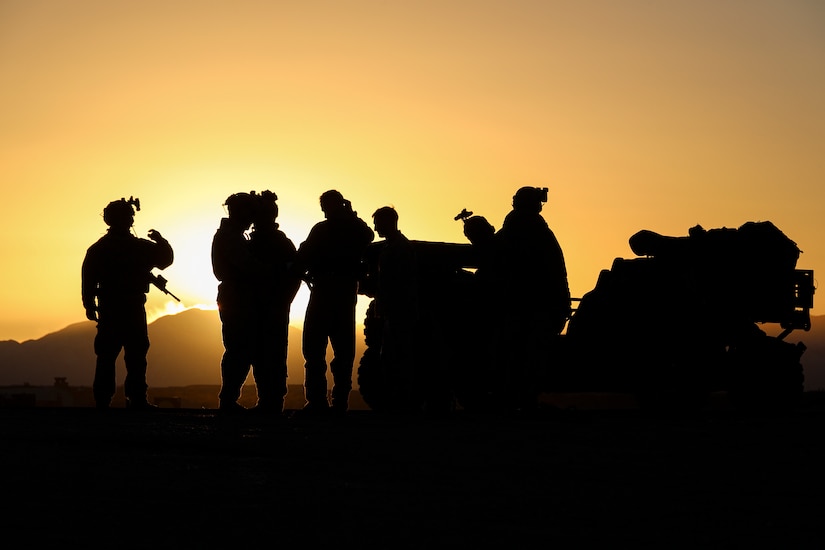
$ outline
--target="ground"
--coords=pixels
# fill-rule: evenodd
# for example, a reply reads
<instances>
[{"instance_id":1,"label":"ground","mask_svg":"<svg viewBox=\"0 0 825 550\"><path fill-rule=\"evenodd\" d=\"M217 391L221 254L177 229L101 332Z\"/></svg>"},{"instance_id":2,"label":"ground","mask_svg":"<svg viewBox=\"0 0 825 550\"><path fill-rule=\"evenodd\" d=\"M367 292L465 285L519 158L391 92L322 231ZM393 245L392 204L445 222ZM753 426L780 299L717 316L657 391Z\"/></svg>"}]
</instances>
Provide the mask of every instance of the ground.
<instances>
[{"instance_id":1,"label":"ground","mask_svg":"<svg viewBox=\"0 0 825 550\"><path fill-rule=\"evenodd\" d=\"M442 418L404 418L354 410L343 420L222 416L209 409L165 409L147 414L118 409L103 413L90 408L0 409L0 463L3 469L4 538L19 540L22 547L61 545L97 548L205 548L275 544L312 549L324 545L359 548L521 547L531 543L582 547L594 544L697 548L732 547L822 547L821 524L825 479L823 475L825 408L806 407L784 415L757 415L717 409L684 416L657 416L630 409L562 409L531 417L500 417L457 412Z\"/></svg>"}]
</instances>

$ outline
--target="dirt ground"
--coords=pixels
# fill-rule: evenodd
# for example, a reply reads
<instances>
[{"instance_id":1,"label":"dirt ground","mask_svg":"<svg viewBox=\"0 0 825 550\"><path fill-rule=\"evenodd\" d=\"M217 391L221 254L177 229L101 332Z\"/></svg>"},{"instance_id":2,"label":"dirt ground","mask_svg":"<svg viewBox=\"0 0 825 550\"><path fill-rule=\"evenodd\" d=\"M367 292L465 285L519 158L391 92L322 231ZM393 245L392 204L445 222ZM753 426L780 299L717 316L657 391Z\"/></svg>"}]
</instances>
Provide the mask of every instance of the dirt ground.
<instances>
[{"instance_id":1,"label":"dirt ground","mask_svg":"<svg viewBox=\"0 0 825 550\"><path fill-rule=\"evenodd\" d=\"M782 416L748 415L727 410L712 410L685 416L658 417L635 410L560 410L532 417L498 417L457 412L445 418L396 417L355 410L343 419L224 417L212 410L166 409L145 414L117 408L105 414L89 408L0 409L0 464L2 468L3 539L20 541L17 546L40 548L59 544L90 548L241 548L278 544L282 547L435 548L620 545L690 548L772 547L822 548L825 499L824 407L808 407Z\"/></svg>"}]
</instances>

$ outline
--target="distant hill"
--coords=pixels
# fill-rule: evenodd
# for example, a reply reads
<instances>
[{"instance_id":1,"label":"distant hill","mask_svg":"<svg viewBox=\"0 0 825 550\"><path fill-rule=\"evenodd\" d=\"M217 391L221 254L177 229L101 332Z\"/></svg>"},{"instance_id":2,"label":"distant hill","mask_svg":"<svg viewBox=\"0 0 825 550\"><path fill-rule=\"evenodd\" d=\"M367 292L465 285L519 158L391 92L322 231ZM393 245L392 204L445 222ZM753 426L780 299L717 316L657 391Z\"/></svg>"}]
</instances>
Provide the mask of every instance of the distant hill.
<instances>
[{"instance_id":1,"label":"distant hill","mask_svg":"<svg viewBox=\"0 0 825 550\"><path fill-rule=\"evenodd\" d=\"M216 310L191 309L180 313L159 318L149 326L150 348L148 355L148 379L150 386L220 385L220 362L223 351L220 320ZM14 341L0 341L0 385L13 385L27 383L34 385L52 385L55 377L65 377L71 386L90 386L93 380L95 359L93 343L97 328L92 321L74 324L42 338L21 343ZM288 362L290 384L301 384L303 380L303 358L301 352L301 330L290 326ZM122 383L126 371L119 357L118 383ZM356 341L358 358L363 351L363 337L357 337Z\"/></svg>"},{"instance_id":2,"label":"distant hill","mask_svg":"<svg viewBox=\"0 0 825 550\"><path fill-rule=\"evenodd\" d=\"M220 322L217 311L192 309L160 318L149 326L151 345L148 357L148 379L151 387L163 387L220 384L220 361L223 351ZM65 377L71 386L90 386L93 378L95 358L93 350L93 342L96 330L94 322L84 322L71 325L41 338L20 343L13 341L0 341L0 385L15 385L25 383L33 385L52 385L55 377ZM808 332L796 331L787 337L787 341L805 343L807 350L802 358L808 390L825 389L825 316L814 316L812 320L812 329ZM303 380L303 359L301 353L301 330L290 326L288 363L290 384L301 384ZM364 353L364 336L360 333L356 337L357 359ZM125 373L121 358L117 381L121 384Z\"/></svg>"},{"instance_id":3,"label":"distant hill","mask_svg":"<svg viewBox=\"0 0 825 550\"><path fill-rule=\"evenodd\" d=\"M89 322L73 324L57 332L49 334L37 340L30 340L20 343L13 341L0 341L0 384L5 385L28 383L35 385L51 385L58 376L66 377L71 385L90 385L93 374L95 358L92 346L95 333L95 323Z\"/></svg>"}]
</instances>

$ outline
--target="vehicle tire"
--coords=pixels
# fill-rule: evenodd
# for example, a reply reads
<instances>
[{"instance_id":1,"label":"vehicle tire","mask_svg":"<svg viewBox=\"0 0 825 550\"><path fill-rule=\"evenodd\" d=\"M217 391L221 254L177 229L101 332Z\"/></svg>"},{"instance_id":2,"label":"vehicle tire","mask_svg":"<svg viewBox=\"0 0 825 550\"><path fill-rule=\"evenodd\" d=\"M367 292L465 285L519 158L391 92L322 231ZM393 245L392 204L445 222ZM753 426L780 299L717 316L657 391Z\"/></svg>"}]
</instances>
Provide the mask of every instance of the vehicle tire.
<instances>
[{"instance_id":1,"label":"vehicle tire","mask_svg":"<svg viewBox=\"0 0 825 550\"><path fill-rule=\"evenodd\" d=\"M382 337L382 323L375 317L375 304L374 299L368 306L365 317L364 330L366 349L360 360L357 372L357 381L360 393L365 403L374 411L386 411L389 405L389 390L380 356Z\"/></svg>"},{"instance_id":2,"label":"vehicle tire","mask_svg":"<svg viewBox=\"0 0 825 550\"><path fill-rule=\"evenodd\" d=\"M806 348L802 343L793 344L774 337L764 335L759 338L751 339L746 344L732 348L729 352L729 380L728 393L731 404L739 410L762 412L785 412L795 409L800 405L804 390L804 372L800 360Z\"/></svg>"}]
</instances>

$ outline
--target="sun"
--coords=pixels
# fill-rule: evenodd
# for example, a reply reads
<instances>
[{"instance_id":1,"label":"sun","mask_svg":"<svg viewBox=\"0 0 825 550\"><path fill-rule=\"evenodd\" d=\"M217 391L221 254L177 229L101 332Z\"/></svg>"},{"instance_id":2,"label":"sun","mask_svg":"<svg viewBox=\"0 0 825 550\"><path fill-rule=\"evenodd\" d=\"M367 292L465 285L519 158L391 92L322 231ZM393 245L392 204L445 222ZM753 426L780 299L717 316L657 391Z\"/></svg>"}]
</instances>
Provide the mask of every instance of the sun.
<instances>
[{"instance_id":1,"label":"sun","mask_svg":"<svg viewBox=\"0 0 825 550\"><path fill-rule=\"evenodd\" d=\"M211 243L221 220L203 216L191 216L185 219L179 219L163 225L162 235L172 244L175 256L173 264L163 271L154 270L153 273L162 275L167 281L167 289L180 299L180 303L151 285L147 301L147 313L150 319L192 308L205 309L217 309L216 301L219 282L213 274L211 260ZM297 248L305 238L311 224L309 220L300 220L296 222L285 217L280 223L280 228L290 239ZM290 322L297 327L302 326L304 313L309 299L309 290L306 285L302 284L292 304Z\"/></svg>"},{"instance_id":2,"label":"sun","mask_svg":"<svg viewBox=\"0 0 825 550\"><path fill-rule=\"evenodd\" d=\"M178 312L189 308L216 309L218 281L213 274L211 262L211 244L216 231L227 212L222 202L234 192L270 189L278 193L279 227L297 248L306 238L314 224L324 219L317 199L327 187L328 175L298 169L274 168L253 163L247 165L225 161L195 166L184 166L162 170L147 179L140 197L144 207L135 220L135 234L144 239L149 229L157 229L170 243L176 255L173 264L161 272L154 270L166 278L168 290L180 298L180 302L152 287L147 298L147 313L150 318ZM291 305L290 323L300 329L309 299L309 289L303 283ZM360 296L356 312L356 323L362 322L366 308ZM185 193L188 189L197 189L197 192Z\"/></svg>"}]
</instances>

